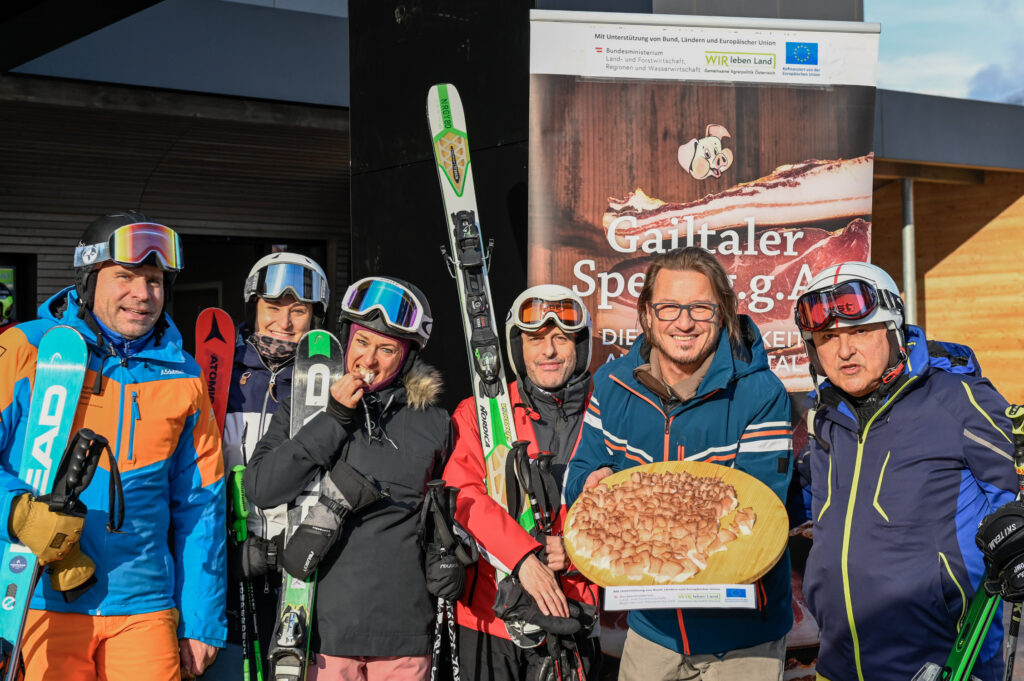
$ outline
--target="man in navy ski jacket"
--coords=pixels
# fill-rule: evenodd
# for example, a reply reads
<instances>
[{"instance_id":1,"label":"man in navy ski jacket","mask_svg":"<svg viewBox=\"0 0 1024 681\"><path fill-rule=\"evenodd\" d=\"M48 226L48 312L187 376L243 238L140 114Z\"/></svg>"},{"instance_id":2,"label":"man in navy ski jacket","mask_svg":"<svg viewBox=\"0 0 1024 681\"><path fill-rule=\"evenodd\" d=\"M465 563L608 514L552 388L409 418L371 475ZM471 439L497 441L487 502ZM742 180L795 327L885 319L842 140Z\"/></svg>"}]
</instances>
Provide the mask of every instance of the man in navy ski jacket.
<instances>
[{"instance_id":1,"label":"man in navy ski jacket","mask_svg":"<svg viewBox=\"0 0 1024 681\"><path fill-rule=\"evenodd\" d=\"M568 503L612 473L639 465L664 461L704 461L737 468L762 481L784 500L791 475L792 447L789 398L780 380L771 373L760 333L748 317L736 314L737 302L726 273L710 253L699 248L682 248L660 255L651 264L636 307L644 332L627 355L603 366L595 375L593 395L585 416L581 442L568 468L565 495ZM769 680L781 679L785 648L784 637L793 624L789 558L788 553L756 584L756 610L665 609L631 611L619 678L631 681L675 678Z\"/></svg>"},{"instance_id":2,"label":"man in navy ski jacket","mask_svg":"<svg viewBox=\"0 0 1024 681\"><path fill-rule=\"evenodd\" d=\"M817 673L829 681L907 681L925 662L944 664L984 571L983 557L974 540L979 520L1013 498L1017 483L1012 461L1011 423L1003 413L1008 403L980 373L973 352L963 346L927 341L920 327L906 325L898 288L886 272L867 263L847 262L818 273L797 303L796 315L818 386L808 416L809 444L798 460L801 479L810 485L813 541L802 584L806 601L819 626L821 639ZM1002 679L1001 620L998 613L983 645L972 675L987 681Z\"/></svg>"}]
</instances>

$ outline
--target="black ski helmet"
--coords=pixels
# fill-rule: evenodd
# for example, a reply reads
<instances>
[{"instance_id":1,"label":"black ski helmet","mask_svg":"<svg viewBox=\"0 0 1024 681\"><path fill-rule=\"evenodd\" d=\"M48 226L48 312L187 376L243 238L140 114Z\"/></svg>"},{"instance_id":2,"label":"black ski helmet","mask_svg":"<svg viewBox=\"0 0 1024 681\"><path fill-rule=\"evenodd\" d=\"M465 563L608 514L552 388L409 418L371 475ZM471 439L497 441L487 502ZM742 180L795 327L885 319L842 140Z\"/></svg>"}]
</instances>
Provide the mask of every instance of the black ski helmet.
<instances>
[{"instance_id":1,"label":"black ski helmet","mask_svg":"<svg viewBox=\"0 0 1024 681\"><path fill-rule=\"evenodd\" d=\"M155 222L141 212L129 210L104 215L93 221L85 230L78 245L79 248L108 242L111 236L118 228L134 224ZM75 287L83 308L91 310L94 302L96 271L110 258L91 262L75 268ZM172 287L177 275L177 271L162 268L164 275L164 310L171 297ZM146 262L160 265L155 255L151 255Z\"/></svg>"},{"instance_id":2,"label":"black ski helmet","mask_svg":"<svg viewBox=\"0 0 1024 681\"><path fill-rule=\"evenodd\" d=\"M404 280L394 277L373 276L364 278L350 285L342 298L339 319L339 339L343 347L347 352L352 322L356 324L389 336L411 341L405 361L399 372L399 378L403 378L411 368L420 351L425 347L431 333L433 320L429 301L419 288ZM379 307L373 305L364 313L360 313L353 304L359 297L360 289L369 283L386 284L390 283L406 290L420 310L418 322L413 330L398 328L390 321Z\"/></svg>"}]
</instances>

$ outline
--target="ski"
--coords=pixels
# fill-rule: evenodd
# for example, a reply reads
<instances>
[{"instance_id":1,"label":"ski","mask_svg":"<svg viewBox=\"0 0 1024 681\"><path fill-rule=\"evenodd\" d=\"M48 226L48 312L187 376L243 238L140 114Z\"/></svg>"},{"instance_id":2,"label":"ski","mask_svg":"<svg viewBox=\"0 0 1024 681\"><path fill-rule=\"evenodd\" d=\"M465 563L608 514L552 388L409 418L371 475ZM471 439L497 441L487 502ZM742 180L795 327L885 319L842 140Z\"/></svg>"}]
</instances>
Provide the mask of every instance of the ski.
<instances>
[{"instance_id":1,"label":"ski","mask_svg":"<svg viewBox=\"0 0 1024 681\"><path fill-rule=\"evenodd\" d=\"M532 531L536 524L528 501L519 509L510 509L506 481L515 485L515 479L510 480L505 461L517 440L500 348L498 331L488 279L491 244L484 248L479 221L465 115L457 89L452 84L437 84L430 88L427 100L427 113L433 150L445 209L449 246L442 248L450 273L457 282L481 443L484 454L488 495L513 515L524 529ZM501 580L508 572L495 565Z\"/></svg>"},{"instance_id":2,"label":"ski","mask_svg":"<svg viewBox=\"0 0 1024 681\"><path fill-rule=\"evenodd\" d=\"M342 346L336 337L324 330L312 330L299 340L292 380L290 436L294 437L304 425L326 408L331 385L345 374ZM316 579L315 575L308 580L296 579L282 569L282 586L278 617L268 656L273 678L277 681L302 681L305 677L308 660ZM319 497L319 478L298 496L288 508L286 538L300 525L307 509L316 503Z\"/></svg>"},{"instance_id":3,"label":"ski","mask_svg":"<svg viewBox=\"0 0 1024 681\"><path fill-rule=\"evenodd\" d=\"M196 359L202 370L207 386L210 399L221 433L223 433L231 379L236 333L234 325L228 313L219 308L207 308L202 311L197 320L195 332Z\"/></svg>"},{"instance_id":4,"label":"ski","mask_svg":"<svg viewBox=\"0 0 1024 681\"><path fill-rule=\"evenodd\" d=\"M236 330L233 322L225 310L211 307L203 310L197 320L195 330L195 357L205 380L209 397L218 425L219 432L223 435L230 388L236 339ZM263 681L262 662L255 617L255 599L251 580L239 581L239 611L241 635L243 681L251 681L253 663L257 681ZM250 507L242 489L242 476L245 466L240 463L228 471L230 520L234 550L241 551L248 534L246 523ZM250 646L250 617L253 633Z\"/></svg>"},{"instance_id":5,"label":"ski","mask_svg":"<svg viewBox=\"0 0 1024 681\"><path fill-rule=\"evenodd\" d=\"M88 350L84 340L78 331L68 326L57 326L47 331L40 342L22 455L20 461L19 478L27 483L36 497L46 495L52 491L68 442L87 368ZM22 544L6 544L0 562L0 631L9 678L13 679L18 666L22 633L31 598L40 572L36 556Z\"/></svg>"}]
</instances>

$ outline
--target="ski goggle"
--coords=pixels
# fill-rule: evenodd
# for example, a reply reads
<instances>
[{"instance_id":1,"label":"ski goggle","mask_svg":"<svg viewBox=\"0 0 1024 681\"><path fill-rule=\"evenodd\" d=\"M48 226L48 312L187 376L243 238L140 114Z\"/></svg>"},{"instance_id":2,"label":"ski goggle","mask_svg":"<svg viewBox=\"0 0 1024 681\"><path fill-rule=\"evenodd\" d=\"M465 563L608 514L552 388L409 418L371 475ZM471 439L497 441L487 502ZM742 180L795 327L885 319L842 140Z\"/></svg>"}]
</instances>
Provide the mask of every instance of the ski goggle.
<instances>
[{"instance_id":1,"label":"ski goggle","mask_svg":"<svg viewBox=\"0 0 1024 681\"><path fill-rule=\"evenodd\" d=\"M398 283L393 281L369 277L352 284L348 289L342 302L342 310L357 317L364 317L376 309L383 315L390 326L405 332L419 332L425 321L430 321L416 296L410 290Z\"/></svg>"},{"instance_id":2,"label":"ski goggle","mask_svg":"<svg viewBox=\"0 0 1024 681\"><path fill-rule=\"evenodd\" d=\"M327 283L320 273L296 263L279 263L267 266L259 272L258 279L255 285L255 292L259 297L271 300L275 300L289 293L299 301L306 303L326 303Z\"/></svg>"},{"instance_id":3,"label":"ski goggle","mask_svg":"<svg viewBox=\"0 0 1024 681\"><path fill-rule=\"evenodd\" d=\"M515 312L516 316L516 326L528 330L538 330L550 321L555 322L565 331L574 332L582 330L586 325L587 318L585 309L576 301L571 299L549 300L534 297L526 299Z\"/></svg>"},{"instance_id":4,"label":"ski goggle","mask_svg":"<svg viewBox=\"0 0 1024 681\"><path fill-rule=\"evenodd\" d=\"M796 324L803 330L812 332L822 330L837 319L852 321L863 319L871 315L880 304L879 292L870 283L859 280L849 280L828 288L805 293L797 301L795 310ZM884 307L896 309L896 302L888 300L882 301Z\"/></svg>"},{"instance_id":5,"label":"ski goggle","mask_svg":"<svg viewBox=\"0 0 1024 681\"><path fill-rule=\"evenodd\" d=\"M159 267L166 271L180 271L183 266L183 255L179 236L172 228L156 223L136 223L118 227L106 242L78 246L75 251L74 267L79 268L110 260L118 264L129 266L141 265L151 256L155 256Z\"/></svg>"}]
</instances>

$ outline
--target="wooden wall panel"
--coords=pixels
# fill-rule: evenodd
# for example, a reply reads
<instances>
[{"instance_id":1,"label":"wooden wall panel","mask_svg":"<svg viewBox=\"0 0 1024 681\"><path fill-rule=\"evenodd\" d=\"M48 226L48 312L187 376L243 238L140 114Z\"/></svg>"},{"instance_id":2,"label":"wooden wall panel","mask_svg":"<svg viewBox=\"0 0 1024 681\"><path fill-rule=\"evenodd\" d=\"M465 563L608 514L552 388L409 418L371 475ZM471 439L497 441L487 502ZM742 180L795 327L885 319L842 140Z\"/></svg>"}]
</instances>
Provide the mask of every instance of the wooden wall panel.
<instances>
[{"instance_id":1,"label":"wooden wall panel","mask_svg":"<svg viewBox=\"0 0 1024 681\"><path fill-rule=\"evenodd\" d=\"M251 102L240 110L237 100L101 86L84 86L89 92L69 95L67 104L55 103L63 91L38 83L16 83L50 97L47 102L10 94L11 84L4 80L0 102L0 253L37 253L37 298L41 301L72 281L71 254L84 227L95 217L111 210L138 208L184 234L280 241L306 240L322 242L335 262L323 264L333 278L335 301L347 282L350 267L349 154L348 111L335 109L336 122L318 107L291 107L285 117L274 103ZM189 256L186 252L186 271L179 280L187 279Z\"/></svg>"},{"instance_id":2,"label":"wooden wall panel","mask_svg":"<svg viewBox=\"0 0 1024 681\"><path fill-rule=\"evenodd\" d=\"M968 344L976 350L984 372L1010 402L1024 402L1024 271L1024 174L986 171L984 185L965 185L915 182L915 211L919 320L929 337ZM875 190L873 261L889 271L902 287L902 252L900 234L902 219L902 189L898 181Z\"/></svg>"}]
</instances>

